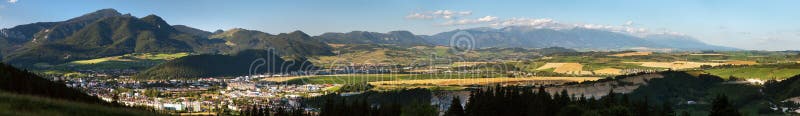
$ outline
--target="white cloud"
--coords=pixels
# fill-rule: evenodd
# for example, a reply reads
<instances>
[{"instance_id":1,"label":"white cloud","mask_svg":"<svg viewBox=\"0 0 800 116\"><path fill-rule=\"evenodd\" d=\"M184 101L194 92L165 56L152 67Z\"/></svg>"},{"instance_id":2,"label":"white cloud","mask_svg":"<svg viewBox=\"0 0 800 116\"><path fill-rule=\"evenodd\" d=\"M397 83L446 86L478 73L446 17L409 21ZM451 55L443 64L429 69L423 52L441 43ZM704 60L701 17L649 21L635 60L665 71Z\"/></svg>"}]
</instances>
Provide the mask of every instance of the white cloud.
<instances>
[{"instance_id":1,"label":"white cloud","mask_svg":"<svg viewBox=\"0 0 800 116\"><path fill-rule=\"evenodd\" d=\"M472 11L462 11L442 10L434 10L436 11L418 12L414 12L406 16L406 19L432 19L436 18L451 19L472 15Z\"/></svg>"},{"instance_id":2,"label":"white cloud","mask_svg":"<svg viewBox=\"0 0 800 116\"><path fill-rule=\"evenodd\" d=\"M454 20L450 20L441 24L443 26L464 25L473 24L485 23L488 22L493 22L497 20L498 18L499 17L491 16L485 16L477 19L468 19Z\"/></svg>"},{"instance_id":3,"label":"white cloud","mask_svg":"<svg viewBox=\"0 0 800 116\"><path fill-rule=\"evenodd\" d=\"M14 3L18 2L18 0L8 0L9 3Z\"/></svg>"},{"instance_id":4,"label":"white cloud","mask_svg":"<svg viewBox=\"0 0 800 116\"><path fill-rule=\"evenodd\" d=\"M513 18L505 19L494 16L487 16L476 18L468 18L472 15L472 11L434 10L436 11L418 12L413 12L405 17L406 19L445 19L442 22L435 25L442 26L473 25L478 24L487 24L493 27L522 26L526 26L535 29L552 29L557 30L579 28L593 29L609 31L613 32L624 33L635 36L643 36L655 34L686 35L681 33L673 32L666 30L651 30L649 29L636 27L638 24L630 20L621 25L584 24L578 23L562 23L549 18ZM436 20L439 21L443 20Z\"/></svg>"},{"instance_id":5,"label":"white cloud","mask_svg":"<svg viewBox=\"0 0 800 116\"><path fill-rule=\"evenodd\" d=\"M567 25L564 25L560 24L552 19L546 18L537 19L529 18L510 18L512 19L507 19L502 21L491 24L491 25L496 27L517 26L530 26L536 28L560 28L565 26Z\"/></svg>"},{"instance_id":6,"label":"white cloud","mask_svg":"<svg viewBox=\"0 0 800 116\"><path fill-rule=\"evenodd\" d=\"M634 22L632 21L628 21L623 25L626 26L630 26L634 25Z\"/></svg>"},{"instance_id":7,"label":"white cloud","mask_svg":"<svg viewBox=\"0 0 800 116\"><path fill-rule=\"evenodd\" d=\"M438 10L433 12L432 13L432 14L446 19L450 19L459 16L467 16L472 14L472 11L460 11L442 10Z\"/></svg>"},{"instance_id":8,"label":"white cloud","mask_svg":"<svg viewBox=\"0 0 800 116\"><path fill-rule=\"evenodd\" d=\"M632 27L636 24L631 21L626 21L625 25L619 26L610 25L592 24L584 24L576 23L572 24L559 22L552 19L546 18L510 18L512 19L507 19L493 23L491 26L496 27L519 26L526 26L538 29L550 29L559 30L566 29L581 28L602 30L614 32L624 33L636 36L644 36L654 34L662 34L681 35L685 35L680 33L663 30L664 31L654 31L644 28Z\"/></svg>"},{"instance_id":9,"label":"white cloud","mask_svg":"<svg viewBox=\"0 0 800 116\"><path fill-rule=\"evenodd\" d=\"M408 15L404 18L409 19L431 19L435 18L433 16L420 13L413 13Z\"/></svg>"},{"instance_id":10,"label":"white cloud","mask_svg":"<svg viewBox=\"0 0 800 116\"><path fill-rule=\"evenodd\" d=\"M494 21L498 19L498 17L492 16L484 16L486 17L479 18L478 21L485 22L490 22Z\"/></svg>"}]
</instances>

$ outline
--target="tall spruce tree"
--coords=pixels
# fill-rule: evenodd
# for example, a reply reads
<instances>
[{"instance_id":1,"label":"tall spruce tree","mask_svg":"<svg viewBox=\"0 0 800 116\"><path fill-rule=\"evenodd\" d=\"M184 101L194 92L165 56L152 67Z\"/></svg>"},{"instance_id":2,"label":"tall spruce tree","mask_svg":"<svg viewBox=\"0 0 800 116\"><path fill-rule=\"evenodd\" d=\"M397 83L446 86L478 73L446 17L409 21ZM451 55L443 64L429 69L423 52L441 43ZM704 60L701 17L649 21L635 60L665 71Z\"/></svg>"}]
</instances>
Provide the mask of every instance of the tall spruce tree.
<instances>
[{"instance_id":1,"label":"tall spruce tree","mask_svg":"<svg viewBox=\"0 0 800 116\"><path fill-rule=\"evenodd\" d=\"M734 107L729 103L728 98L726 95L717 95L716 99L712 102L712 108L710 112L709 116L741 116L741 113Z\"/></svg>"},{"instance_id":2,"label":"tall spruce tree","mask_svg":"<svg viewBox=\"0 0 800 116\"><path fill-rule=\"evenodd\" d=\"M444 116L464 116L466 115L463 108L461 104L461 101L459 97L453 97L451 104L448 109L445 113Z\"/></svg>"}]
</instances>

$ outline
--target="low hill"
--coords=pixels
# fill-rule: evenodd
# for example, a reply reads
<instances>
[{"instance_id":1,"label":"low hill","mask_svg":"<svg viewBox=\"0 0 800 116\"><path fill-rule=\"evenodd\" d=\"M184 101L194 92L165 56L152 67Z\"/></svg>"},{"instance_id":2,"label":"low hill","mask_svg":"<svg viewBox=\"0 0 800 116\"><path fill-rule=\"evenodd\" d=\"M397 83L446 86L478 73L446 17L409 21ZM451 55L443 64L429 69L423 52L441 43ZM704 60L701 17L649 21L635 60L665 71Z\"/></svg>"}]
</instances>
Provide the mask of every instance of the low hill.
<instances>
[{"instance_id":1,"label":"low hill","mask_svg":"<svg viewBox=\"0 0 800 116\"><path fill-rule=\"evenodd\" d=\"M49 69L61 71L79 71L83 70L104 71L134 70L138 71L143 70L162 63L167 61L190 55L189 53L162 53L158 54L152 53L135 53L131 54L127 54L118 56L113 56L93 59L72 61L67 63L56 65Z\"/></svg>"},{"instance_id":2,"label":"low hill","mask_svg":"<svg viewBox=\"0 0 800 116\"><path fill-rule=\"evenodd\" d=\"M353 31L346 33L325 33L321 35L314 37L328 43L337 44L388 44L400 46L410 46L429 45L433 45L422 38L408 31L393 31L386 33L371 32L361 31Z\"/></svg>"},{"instance_id":3,"label":"low hill","mask_svg":"<svg viewBox=\"0 0 800 116\"><path fill-rule=\"evenodd\" d=\"M779 81L768 81L768 82L764 84L764 93L765 93L778 100L785 100L790 98L799 97L800 97L800 75L796 75L794 76L789 78L778 82Z\"/></svg>"},{"instance_id":4,"label":"low hill","mask_svg":"<svg viewBox=\"0 0 800 116\"><path fill-rule=\"evenodd\" d=\"M245 50L254 49L266 50L271 49L278 51L277 53L283 56L293 56L297 57L316 56L323 56L334 55L331 51L331 47L320 41L312 38L312 37L301 31L296 31L289 33L283 33L276 35L254 30L249 30L236 28L215 34L210 36L213 40L224 40L226 45L231 49L228 53L234 53Z\"/></svg>"},{"instance_id":5,"label":"low hill","mask_svg":"<svg viewBox=\"0 0 800 116\"><path fill-rule=\"evenodd\" d=\"M135 78L140 79L179 79L190 78L209 77L232 76L243 76L251 74L276 73L285 72L289 72L301 70L307 70L315 68L312 64L301 58L296 60L287 61L276 55L272 51L262 50L246 50L235 54L229 55L196 55L183 57L160 64L136 75ZM250 74L251 66L252 64L254 72ZM258 67L260 63L264 67ZM260 61L257 59L265 59Z\"/></svg>"},{"instance_id":6,"label":"low hill","mask_svg":"<svg viewBox=\"0 0 800 116\"><path fill-rule=\"evenodd\" d=\"M161 115L156 113L150 112L143 110L124 107L104 101L96 97L88 95L78 90L71 88L59 83L53 82L26 71L17 69L9 65L0 63L0 115L75 115L98 116L110 115L129 116L152 115Z\"/></svg>"},{"instance_id":7,"label":"low hill","mask_svg":"<svg viewBox=\"0 0 800 116\"><path fill-rule=\"evenodd\" d=\"M10 93L4 92L0 92L0 115L9 116L15 116L19 115L26 116L64 116L68 115L91 116L157 116L162 114L135 109L120 107L109 107L104 105L90 104L65 100L53 99L36 96L24 95Z\"/></svg>"},{"instance_id":8,"label":"low hill","mask_svg":"<svg viewBox=\"0 0 800 116\"><path fill-rule=\"evenodd\" d=\"M0 91L11 93L38 96L55 99L61 99L71 101L87 103L92 104L109 104L96 97L87 95L82 92L78 90L74 89L68 87L63 84L55 83L29 72L17 69L9 65L4 64L0 63Z\"/></svg>"}]
</instances>

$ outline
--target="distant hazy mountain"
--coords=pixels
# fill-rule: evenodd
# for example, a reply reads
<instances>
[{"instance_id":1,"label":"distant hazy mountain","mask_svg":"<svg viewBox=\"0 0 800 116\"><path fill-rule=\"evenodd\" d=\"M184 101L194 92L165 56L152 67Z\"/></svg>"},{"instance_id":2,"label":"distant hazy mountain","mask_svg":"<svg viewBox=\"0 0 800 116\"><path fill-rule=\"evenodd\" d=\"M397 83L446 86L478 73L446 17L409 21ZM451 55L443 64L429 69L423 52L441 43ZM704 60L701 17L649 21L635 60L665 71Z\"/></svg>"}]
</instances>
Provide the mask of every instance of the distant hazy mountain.
<instances>
[{"instance_id":1,"label":"distant hazy mountain","mask_svg":"<svg viewBox=\"0 0 800 116\"><path fill-rule=\"evenodd\" d=\"M30 66L36 63L45 63L56 64L74 60L94 58L138 52L143 53L202 52L201 50L207 50L206 45L212 43L207 39L194 36L180 32L168 24L158 16L150 15L142 18L138 18L128 15L116 15L116 10L105 9L62 22L57 25L39 32L26 44L21 48L17 49L12 53L7 54L3 61L13 64L20 64L26 66Z\"/></svg>"},{"instance_id":2,"label":"distant hazy mountain","mask_svg":"<svg viewBox=\"0 0 800 116\"><path fill-rule=\"evenodd\" d=\"M390 44L402 46L433 45L422 38L411 33L407 31L394 31L386 33L371 32L361 31L354 31L346 33L325 33L321 35L314 37L328 43L339 44Z\"/></svg>"},{"instance_id":3,"label":"distant hazy mountain","mask_svg":"<svg viewBox=\"0 0 800 116\"><path fill-rule=\"evenodd\" d=\"M284 56L299 56L303 57L307 56L328 55L334 55L331 51L331 47L326 44L325 43L313 38L302 31L296 31L289 33L281 33L277 35L273 35L268 33L253 30L239 29L237 28L218 33L210 36L210 38L215 39L224 40L226 45L232 50L230 53L234 53L240 51L250 49L258 49L265 50L271 48L276 50L280 54Z\"/></svg>"},{"instance_id":4,"label":"distant hazy mountain","mask_svg":"<svg viewBox=\"0 0 800 116\"><path fill-rule=\"evenodd\" d=\"M457 30L435 34L430 36L421 36L438 45L449 45L453 35L461 31L465 31L471 34L475 38L468 41L474 42L474 47L480 48L489 47L503 47L507 48L512 47L535 48L556 47L554 46L578 49L605 50L622 50L639 47L654 48L664 48L680 50L733 50L732 48L709 45L696 40L692 38L680 38L652 36L656 39L646 38L642 38L626 34L594 29L578 28L558 30L541 28L537 28L526 26L511 26L499 29L487 28L477 28L462 30ZM691 42L691 44L683 44L686 42Z\"/></svg>"},{"instance_id":5,"label":"distant hazy mountain","mask_svg":"<svg viewBox=\"0 0 800 116\"><path fill-rule=\"evenodd\" d=\"M255 70L252 74L287 72L312 69L315 67L304 59L300 59L287 62L279 56L274 54L270 51L264 50L246 50L230 55L221 55L217 54L213 55L200 55L188 56L169 61L149 69L136 75L135 78L140 79L165 79L188 78L213 77L226 76L244 76L250 74L251 64L255 62L254 69ZM266 64L256 69L255 68L259 64ZM259 58L263 58L263 61L258 61Z\"/></svg>"},{"instance_id":6,"label":"distant hazy mountain","mask_svg":"<svg viewBox=\"0 0 800 116\"><path fill-rule=\"evenodd\" d=\"M677 35L663 34L660 34L656 35L649 35L643 38L648 41L666 46L670 48L676 48L684 50L738 50L737 48L721 46L711 45L707 44L689 36Z\"/></svg>"}]
</instances>

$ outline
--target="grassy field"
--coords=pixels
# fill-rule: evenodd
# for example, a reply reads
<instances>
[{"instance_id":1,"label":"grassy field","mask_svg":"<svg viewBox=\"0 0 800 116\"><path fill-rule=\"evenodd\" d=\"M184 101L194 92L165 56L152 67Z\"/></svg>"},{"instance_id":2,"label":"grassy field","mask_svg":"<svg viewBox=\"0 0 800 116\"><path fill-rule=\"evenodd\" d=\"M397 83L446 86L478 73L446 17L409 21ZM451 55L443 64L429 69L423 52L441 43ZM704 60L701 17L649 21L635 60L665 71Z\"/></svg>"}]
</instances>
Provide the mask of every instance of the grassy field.
<instances>
[{"instance_id":1,"label":"grassy field","mask_svg":"<svg viewBox=\"0 0 800 116\"><path fill-rule=\"evenodd\" d=\"M60 70L94 70L117 69L144 69L161 63L170 60L190 55L187 53L161 54L141 53L143 54L129 54L118 56L114 56L94 59L74 61L67 63L54 66L53 69Z\"/></svg>"},{"instance_id":2,"label":"grassy field","mask_svg":"<svg viewBox=\"0 0 800 116\"><path fill-rule=\"evenodd\" d=\"M705 72L725 78L732 76L739 78L743 78L750 79L748 78L759 79L783 79L800 74L800 64L776 64L774 65L765 65L745 66L741 67L721 68L717 68L713 69L705 70Z\"/></svg>"},{"instance_id":3,"label":"grassy field","mask_svg":"<svg viewBox=\"0 0 800 116\"><path fill-rule=\"evenodd\" d=\"M370 82L370 84L377 85L432 85L451 86L480 85L485 85L501 83L531 82L534 81L554 81L575 82L592 81L602 79L598 77L537 77L515 78L500 77L498 78L480 78L458 79L434 79L412 80L406 80L384 81Z\"/></svg>"},{"instance_id":4,"label":"grassy field","mask_svg":"<svg viewBox=\"0 0 800 116\"><path fill-rule=\"evenodd\" d=\"M506 76L501 74L351 74L347 75L331 75L315 76L300 78L296 78L285 81L286 83L301 84L335 84L358 83L368 82L383 81L406 80L438 79L452 79L475 78L486 78L501 77Z\"/></svg>"},{"instance_id":5,"label":"grassy field","mask_svg":"<svg viewBox=\"0 0 800 116\"><path fill-rule=\"evenodd\" d=\"M537 77L515 78L499 77L497 78L479 78L457 79L434 79L412 80L379 81L368 83L374 86L373 90L379 90L377 91L388 90L406 89L413 88L425 88L433 90L462 90L472 85L482 85L505 84L530 84L534 83L545 84L560 84L568 82L577 82L590 81L602 79L598 77Z\"/></svg>"},{"instance_id":6,"label":"grassy field","mask_svg":"<svg viewBox=\"0 0 800 116\"><path fill-rule=\"evenodd\" d=\"M0 115L7 116L148 116L161 115L159 114L143 111L137 111L138 109L117 108L105 106L58 100L56 100L32 96L22 95L0 92Z\"/></svg>"}]
</instances>

